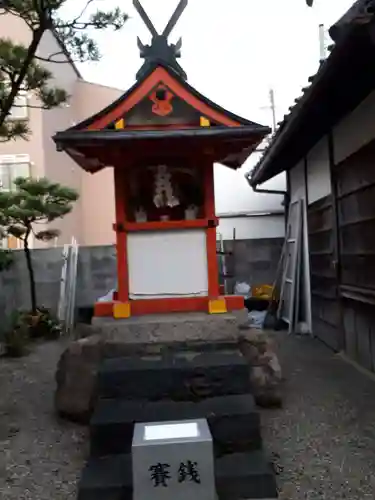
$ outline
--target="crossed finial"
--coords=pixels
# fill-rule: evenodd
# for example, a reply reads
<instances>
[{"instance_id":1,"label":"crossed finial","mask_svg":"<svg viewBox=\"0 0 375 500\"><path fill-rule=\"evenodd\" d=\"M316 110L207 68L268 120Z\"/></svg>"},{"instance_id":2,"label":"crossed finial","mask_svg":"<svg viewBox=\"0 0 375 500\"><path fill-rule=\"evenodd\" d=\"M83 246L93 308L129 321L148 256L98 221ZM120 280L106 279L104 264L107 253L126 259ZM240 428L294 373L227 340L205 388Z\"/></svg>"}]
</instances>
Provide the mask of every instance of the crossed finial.
<instances>
[{"instance_id":1,"label":"crossed finial","mask_svg":"<svg viewBox=\"0 0 375 500\"><path fill-rule=\"evenodd\" d=\"M169 21L166 26L161 36L168 38L178 21L186 7L188 3L188 0L180 0L180 1ZM151 33L153 37L160 36L156 30L153 24L144 9L139 0L133 0L133 4L140 16Z\"/></svg>"},{"instance_id":2,"label":"crossed finial","mask_svg":"<svg viewBox=\"0 0 375 500\"><path fill-rule=\"evenodd\" d=\"M141 52L141 57L147 59L151 54L151 48L153 53L155 50L159 53L162 51L166 56L169 51L168 57L180 57L180 52L182 44L181 38L174 44L168 45L168 38L177 23L188 3L188 0L181 0L175 10L162 33L159 34L145 11L139 0L133 0L133 4L138 13L152 35L152 45L150 46L144 45L138 36L137 39L138 46ZM167 46L169 50L166 52Z\"/></svg>"}]
</instances>

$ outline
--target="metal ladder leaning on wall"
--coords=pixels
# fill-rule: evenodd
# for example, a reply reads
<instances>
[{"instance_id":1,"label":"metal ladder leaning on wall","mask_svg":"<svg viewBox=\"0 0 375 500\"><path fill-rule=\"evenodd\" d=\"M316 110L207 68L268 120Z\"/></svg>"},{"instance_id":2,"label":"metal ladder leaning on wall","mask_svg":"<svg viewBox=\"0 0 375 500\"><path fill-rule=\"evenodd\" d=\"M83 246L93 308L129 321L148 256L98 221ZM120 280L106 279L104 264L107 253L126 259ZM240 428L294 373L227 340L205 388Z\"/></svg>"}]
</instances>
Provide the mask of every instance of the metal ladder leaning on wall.
<instances>
[{"instance_id":1,"label":"metal ladder leaning on wall","mask_svg":"<svg viewBox=\"0 0 375 500\"><path fill-rule=\"evenodd\" d=\"M291 334L295 329L298 323L299 317L300 291L300 271L302 260L302 251L301 247L302 241L303 215L303 200L300 199L291 203L289 208L286 235L282 255L282 265L281 263L282 273L279 303L277 313L277 318L282 320L288 324L288 333Z\"/></svg>"},{"instance_id":2,"label":"metal ladder leaning on wall","mask_svg":"<svg viewBox=\"0 0 375 500\"><path fill-rule=\"evenodd\" d=\"M58 308L58 319L63 323L64 333L71 336L74 327L75 315L76 289L78 255L78 245L76 240L73 236L70 244L65 244L62 253L63 263L60 284L60 292Z\"/></svg>"},{"instance_id":3,"label":"metal ladder leaning on wall","mask_svg":"<svg viewBox=\"0 0 375 500\"><path fill-rule=\"evenodd\" d=\"M234 260L234 245L236 238L236 228L233 229L232 251L227 252L225 250L223 237L221 233L217 233L217 241L216 239L217 247L217 254L220 259L219 273L221 278L223 278L224 290L225 295L229 294L233 292L228 285L228 280L233 279L233 275L228 273L228 268L226 258L231 256ZM232 265L234 269L234 262L233 260Z\"/></svg>"}]
</instances>

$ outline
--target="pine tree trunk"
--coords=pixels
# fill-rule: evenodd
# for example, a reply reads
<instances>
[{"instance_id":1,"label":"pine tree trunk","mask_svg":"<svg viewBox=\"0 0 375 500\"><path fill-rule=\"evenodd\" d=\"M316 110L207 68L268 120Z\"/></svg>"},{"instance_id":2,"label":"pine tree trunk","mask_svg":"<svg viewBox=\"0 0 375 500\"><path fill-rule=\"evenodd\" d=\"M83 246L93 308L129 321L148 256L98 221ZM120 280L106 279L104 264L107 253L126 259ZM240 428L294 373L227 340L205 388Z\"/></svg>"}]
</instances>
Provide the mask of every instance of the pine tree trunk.
<instances>
[{"instance_id":1,"label":"pine tree trunk","mask_svg":"<svg viewBox=\"0 0 375 500\"><path fill-rule=\"evenodd\" d=\"M30 249L28 245L28 240L30 233L29 229L25 235L24 244L24 248L27 266L28 271L29 275L30 293L31 305L31 311L34 316L37 312L37 304L36 289L34 272L32 262L31 254Z\"/></svg>"}]
</instances>

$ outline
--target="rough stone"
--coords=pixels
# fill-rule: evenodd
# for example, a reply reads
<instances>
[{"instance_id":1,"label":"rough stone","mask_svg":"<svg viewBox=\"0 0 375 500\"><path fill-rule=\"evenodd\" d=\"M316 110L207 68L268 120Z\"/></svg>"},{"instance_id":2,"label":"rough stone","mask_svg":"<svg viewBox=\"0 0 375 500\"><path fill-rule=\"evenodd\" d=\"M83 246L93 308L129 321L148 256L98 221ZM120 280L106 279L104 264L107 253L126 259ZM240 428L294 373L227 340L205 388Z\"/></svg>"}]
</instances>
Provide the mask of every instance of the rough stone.
<instances>
[{"instance_id":1,"label":"rough stone","mask_svg":"<svg viewBox=\"0 0 375 500\"><path fill-rule=\"evenodd\" d=\"M58 414L62 416L78 422L87 423L92 412L94 401L95 389L98 367L102 358L102 346L100 338L96 337L91 337L72 342L70 345L63 353L59 361L56 374L56 378L57 388L55 394L55 407Z\"/></svg>"},{"instance_id":2,"label":"rough stone","mask_svg":"<svg viewBox=\"0 0 375 500\"><path fill-rule=\"evenodd\" d=\"M246 331L241 328L241 334L239 340L239 348L251 367L251 371L250 376L255 398L258 405L264 407L276 407L281 406L282 402L281 390L282 374L280 364L275 349L274 343L266 331L252 330L250 329Z\"/></svg>"}]
</instances>

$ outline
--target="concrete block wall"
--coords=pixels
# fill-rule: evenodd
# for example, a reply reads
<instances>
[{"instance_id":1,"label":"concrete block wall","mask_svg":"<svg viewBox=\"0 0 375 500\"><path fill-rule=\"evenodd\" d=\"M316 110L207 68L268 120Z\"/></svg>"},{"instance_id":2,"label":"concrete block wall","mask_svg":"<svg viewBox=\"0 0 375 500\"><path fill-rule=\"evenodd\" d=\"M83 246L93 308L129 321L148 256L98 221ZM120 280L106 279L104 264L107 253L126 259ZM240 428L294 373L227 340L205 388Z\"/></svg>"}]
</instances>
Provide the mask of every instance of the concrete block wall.
<instances>
[{"instance_id":1,"label":"concrete block wall","mask_svg":"<svg viewBox=\"0 0 375 500\"><path fill-rule=\"evenodd\" d=\"M14 261L10 269L0 273L0 329L7 328L12 311L30 308L30 291L28 274L24 252L17 249L14 253ZM40 305L56 310L58 301L62 264L62 249L56 248L34 250L32 253L33 265L37 287L38 301Z\"/></svg>"},{"instance_id":2,"label":"concrete block wall","mask_svg":"<svg viewBox=\"0 0 375 500\"><path fill-rule=\"evenodd\" d=\"M114 246L99 246L97 247L80 247L78 255L77 276L77 293L76 297L77 307L86 307L91 305L100 297L104 295L110 290L116 287L116 252ZM18 249L14 254L14 262L10 269L0 273L0 331L8 327L12 311L19 310L26 310L30 308L30 300L29 281L24 252ZM62 256L62 247L57 248L37 249L32 251L33 264L37 289L38 304L46 307L57 312L60 290L60 283L63 263Z\"/></svg>"},{"instance_id":3,"label":"concrete block wall","mask_svg":"<svg viewBox=\"0 0 375 500\"><path fill-rule=\"evenodd\" d=\"M77 278L77 288L76 297L77 307L88 307L93 305L97 299L105 295L111 290L117 288L117 274L116 251L115 246L94 246L90 247L80 247L78 255Z\"/></svg>"},{"instance_id":4,"label":"concrete block wall","mask_svg":"<svg viewBox=\"0 0 375 500\"><path fill-rule=\"evenodd\" d=\"M232 283L232 288L236 282L245 282L253 286L268 284L272 285L275 279L284 240L283 238L266 238L264 239L242 240L229 240L224 242L224 247L226 252L233 252L233 256L227 257L227 272L233 276Z\"/></svg>"},{"instance_id":5,"label":"concrete block wall","mask_svg":"<svg viewBox=\"0 0 375 500\"><path fill-rule=\"evenodd\" d=\"M275 277L278 261L280 257L283 240L279 238L266 239L225 241L224 246L227 251L234 251L234 258L228 258L228 271L234 274L233 283L237 281L245 281L253 285L268 283L272 284ZM78 254L76 307L91 307L97 299L116 287L117 281L116 258L116 250L114 246L96 246L92 247L80 247ZM14 263L9 270L0 273L0 331L8 327L12 312L18 310L26 310L30 308L30 300L29 281L24 252L18 249L14 254ZM32 251L37 292L38 304L56 311L58 306L61 275L63 262L62 257L62 247L57 248L37 249Z\"/></svg>"}]
</instances>

